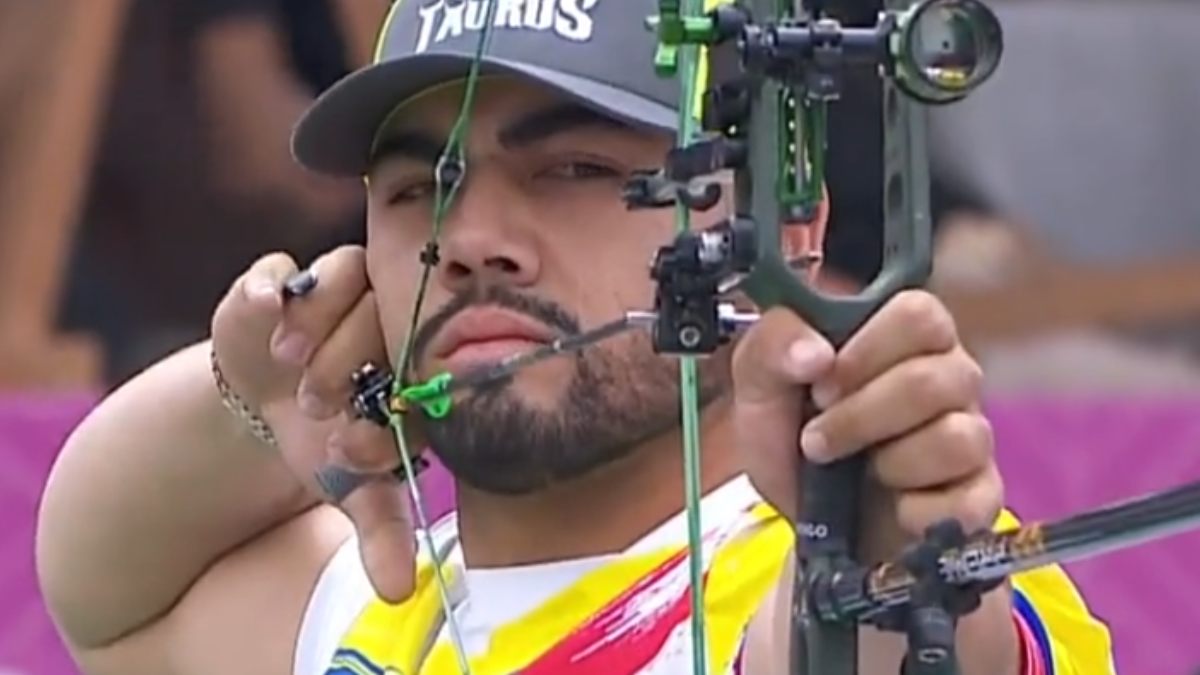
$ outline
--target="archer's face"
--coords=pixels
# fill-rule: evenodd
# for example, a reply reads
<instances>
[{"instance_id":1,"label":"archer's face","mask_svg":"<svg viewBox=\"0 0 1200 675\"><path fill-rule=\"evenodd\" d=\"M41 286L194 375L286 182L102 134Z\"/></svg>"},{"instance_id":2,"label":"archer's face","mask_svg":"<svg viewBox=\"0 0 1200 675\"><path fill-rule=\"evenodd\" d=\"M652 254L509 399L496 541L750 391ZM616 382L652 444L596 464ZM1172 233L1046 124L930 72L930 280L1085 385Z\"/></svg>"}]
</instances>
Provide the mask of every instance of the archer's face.
<instances>
[{"instance_id":1,"label":"archer's face","mask_svg":"<svg viewBox=\"0 0 1200 675\"><path fill-rule=\"evenodd\" d=\"M419 320L413 363L417 378L479 366L621 317L628 310L652 308L653 290L647 267L656 249L670 241L675 227L672 209L628 211L621 197L622 186L633 170L659 167L672 139L636 130L586 112L541 89L518 80L481 80L465 143L466 176L438 235L440 262L432 272ZM577 355L554 358L524 370L510 382L488 391L459 395L450 417L426 425L433 448L456 475L482 489L524 493L549 481L577 475L627 452L636 442L674 428L678 420L676 372L673 362L652 353L646 335L634 333L610 340ZM369 177L368 266L393 362L408 332L422 267L418 255L431 235L435 202L433 166L458 113L463 90L457 84L428 94L409 104L388 125L386 148Z\"/></svg>"}]
</instances>

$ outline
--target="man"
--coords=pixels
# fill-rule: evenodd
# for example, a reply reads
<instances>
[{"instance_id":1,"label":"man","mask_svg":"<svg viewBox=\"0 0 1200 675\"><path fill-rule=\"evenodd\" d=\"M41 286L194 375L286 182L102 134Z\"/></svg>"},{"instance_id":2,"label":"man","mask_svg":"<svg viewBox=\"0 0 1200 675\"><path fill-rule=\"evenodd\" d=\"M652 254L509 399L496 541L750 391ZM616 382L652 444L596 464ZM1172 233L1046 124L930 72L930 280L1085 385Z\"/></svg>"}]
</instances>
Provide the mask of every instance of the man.
<instances>
[{"instance_id":1,"label":"man","mask_svg":"<svg viewBox=\"0 0 1200 675\"><path fill-rule=\"evenodd\" d=\"M352 491L336 509L320 504L312 472L329 463L381 477L398 463L390 433L348 413L349 373L366 361L393 363L407 336L435 194L432 174L462 100L461 78L479 35L457 21L475 5L401 2L382 31L381 62L327 91L298 127L294 147L302 163L321 171L367 177L367 245L333 250L302 273L285 255L266 256L235 282L214 316L212 340L167 358L114 393L72 434L47 488L37 556L46 596L67 643L88 673L458 673L463 659L474 673L690 673L682 490L676 368L636 332L525 369L504 386L459 395L444 420L408 415L413 447L426 443L458 480L458 511L433 527L434 546L446 553L447 621L427 550L418 552L402 485L382 477ZM628 212L620 188L633 170L658 165L672 140L674 84L652 75L652 39L640 25L652 3L609 2L533 3L500 14L492 42L493 65L480 86L465 142L466 176L447 218L415 339L414 377L459 371L607 321L653 300L644 262L674 231L670 210ZM702 366L703 526L714 548L706 555L710 672L785 673L793 537L783 516L795 502L798 429L806 458L823 463L873 445L865 557L894 556L930 523L951 516L975 530L1001 519L1002 488L978 400L979 370L957 342L952 320L929 294L898 295L839 354L791 312L773 311ZM989 592L957 630L964 675L1110 672L1108 638L1059 571L1050 568ZM900 638L864 629L861 673L894 674L904 651ZM785 245L796 258L821 250L824 213L818 223L791 233ZM811 385L820 410L802 410L804 385ZM266 425L274 435L273 449L252 439ZM712 214L697 214L697 227L715 222Z\"/></svg>"}]
</instances>

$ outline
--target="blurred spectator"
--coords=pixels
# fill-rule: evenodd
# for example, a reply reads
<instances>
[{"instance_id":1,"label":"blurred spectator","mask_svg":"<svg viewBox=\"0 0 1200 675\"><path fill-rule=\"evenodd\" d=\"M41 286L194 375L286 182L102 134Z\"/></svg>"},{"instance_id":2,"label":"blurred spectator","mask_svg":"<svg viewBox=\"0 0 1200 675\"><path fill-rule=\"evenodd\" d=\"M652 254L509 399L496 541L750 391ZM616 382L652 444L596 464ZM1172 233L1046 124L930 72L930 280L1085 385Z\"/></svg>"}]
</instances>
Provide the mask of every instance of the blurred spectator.
<instances>
[{"instance_id":1,"label":"blurred spectator","mask_svg":"<svg viewBox=\"0 0 1200 675\"><path fill-rule=\"evenodd\" d=\"M333 245L360 237L361 185L354 181L335 181L305 173L289 158L289 128L314 95L348 71L346 52L328 0L135 0L131 6L93 175L88 203L81 219L62 318L65 329L93 331L107 343L109 384L118 382L173 349L204 336L213 307L236 274L261 253L282 247L304 260Z\"/></svg>"},{"instance_id":2,"label":"blurred spectator","mask_svg":"<svg viewBox=\"0 0 1200 675\"><path fill-rule=\"evenodd\" d=\"M858 286L864 285L876 276L881 262L882 242L880 227L883 217L883 169L882 89L878 73L871 66L852 66L841 71L842 96L833 106L828 122L827 179L831 203L831 214L826 246L829 266ZM936 233L947 218L956 213L989 212L992 207L977 189L935 165L931 177L931 219ZM868 26L876 24L882 0L831 0L824 5L827 12L847 26Z\"/></svg>"},{"instance_id":3,"label":"blurred spectator","mask_svg":"<svg viewBox=\"0 0 1200 675\"><path fill-rule=\"evenodd\" d=\"M1001 297L1013 298L1012 289L1030 288L1026 277L1033 279L1032 293L1019 299L1038 306L1033 315L1048 320L1033 333L990 339L972 349L987 373L987 385L991 393L1115 393L1119 395L1178 395L1187 392L1200 394L1200 360L1185 346L1131 337L1128 331L1117 330L1098 321L1093 324L1057 327L1042 314L1046 307L1033 293L1052 293L1052 289L1038 287L1037 280L1049 268L1063 263L1047 254L1047 246L1019 222L998 214L978 211L961 211L948 214L942 221L935 256L933 287L939 291L979 291L978 299L986 303L989 291L999 291ZM1008 308L991 306L983 311L1004 312Z\"/></svg>"},{"instance_id":4,"label":"blurred spectator","mask_svg":"<svg viewBox=\"0 0 1200 675\"><path fill-rule=\"evenodd\" d=\"M1021 223L1022 256L1037 255L1066 264L1113 269L1194 255L1200 262L1200 213L1193 193L1200 182L1200 137L1194 123L1200 115L1200 79L1194 75L1200 52L1200 4L1178 0L1093 0L1084 4L1075 0L994 0L992 4L1005 27L1005 58L995 78L964 102L931 112L931 127L936 166L989 195L1009 223ZM1078 344L1078 364L1089 360L1088 354L1129 354L1132 363L1142 363L1142 352L1154 352L1166 359L1163 381L1194 381L1197 376L1187 354L1200 358L1200 314L1188 312L1135 328L1087 332ZM1063 364L1058 355L1069 350L1069 341L1053 349L1047 361ZM1009 274L1024 268L1019 259L1009 258ZM1027 360L1031 378L1042 361ZM1164 377L1182 361L1185 370ZM1183 292L1178 288L1161 288L1158 293ZM1191 291L1200 286L1198 271Z\"/></svg>"},{"instance_id":5,"label":"blurred spectator","mask_svg":"<svg viewBox=\"0 0 1200 675\"><path fill-rule=\"evenodd\" d=\"M1200 5L1172 0L1131 3L1107 0L1083 4L1073 0L993 0L1005 28L1006 53L998 75L965 101L930 112L930 130L933 146L931 211L937 249L933 287L985 302L991 290L1007 295L1043 278L1114 270L1138 275L1137 265L1194 255L1200 270L1200 217L1189 187L1200 183L1200 147L1191 126L1200 113L1200 80L1188 75L1200 50ZM1043 297L1029 297L1022 309L984 324L1017 326L1039 315L1045 323L984 340L975 351L988 371L992 391L1200 391L1200 313L1179 312L1161 321L1108 323L1112 310L1097 311L1093 320L1050 322L1056 308ZM861 285L878 271L882 209L880 90L875 72L864 68L844 71L843 95L830 118L829 187L833 203L828 248L830 266ZM830 0L825 8L847 24L871 25L881 4L878 0ZM1008 312L1013 304L991 308L975 305L959 315ZM1080 297L1071 316L1086 316L1085 299ZM1200 307L1195 289L1181 306ZM1155 293L1180 293L1185 289L1164 285ZM1192 287L1200 289L1199 271Z\"/></svg>"}]
</instances>

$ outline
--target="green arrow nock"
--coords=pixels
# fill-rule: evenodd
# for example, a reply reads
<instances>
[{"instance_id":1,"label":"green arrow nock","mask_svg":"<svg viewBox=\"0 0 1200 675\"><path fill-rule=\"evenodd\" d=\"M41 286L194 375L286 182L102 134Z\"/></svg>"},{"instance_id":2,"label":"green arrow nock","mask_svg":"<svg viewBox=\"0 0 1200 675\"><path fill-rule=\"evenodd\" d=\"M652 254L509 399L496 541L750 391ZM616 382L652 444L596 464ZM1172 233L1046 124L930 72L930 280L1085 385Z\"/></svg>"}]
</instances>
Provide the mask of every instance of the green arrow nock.
<instances>
[{"instance_id":1,"label":"green arrow nock","mask_svg":"<svg viewBox=\"0 0 1200 675\"><path fill-rule=\"evenodd\" d=\"M398 394L399 398L407 402L420 405L431 418L440 419L446 416L451 408L452 400L448 390L453 379L450 373L442 373L424 382L402 389Z\"/></svg>"}]
</instances>

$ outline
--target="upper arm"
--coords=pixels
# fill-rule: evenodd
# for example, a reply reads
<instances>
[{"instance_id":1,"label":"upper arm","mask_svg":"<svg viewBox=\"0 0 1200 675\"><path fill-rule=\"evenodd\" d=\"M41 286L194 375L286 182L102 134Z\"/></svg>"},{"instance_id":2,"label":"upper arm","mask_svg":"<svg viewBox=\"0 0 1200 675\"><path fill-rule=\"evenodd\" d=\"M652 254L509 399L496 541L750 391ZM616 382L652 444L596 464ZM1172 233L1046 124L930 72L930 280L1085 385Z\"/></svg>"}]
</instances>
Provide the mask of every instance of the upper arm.
<instances>
[{"instance_id":1,"label":"upper arm","mask_svg":"<svg viewBox=\"0 0 1200 675\"><path fill-rule=\"evenodd\" d=\"M1070 578L1061 566L1052 565L1013 575L1015 609L1030 628L1047 663L1047 670L1062 675L1112 675L1115 671L1113 646L1108 626L1094 615Z\"/></svg>"},{"instance_id":2,"label":"upper arm","mask_svg":"<svg viewBox=\"0 0 1200 675\"><path fill-rule=\"evenodd\" d=\"M103 648L74 652L74 657L86 675L196 675L253 673L257 675L292 675L296 641L309 599L320 574L341 543L351 534L352 527L342 514L322 505L278 527L229 554L212 566L188 591L177 605L163 618Z\"/></svg>"}]
</instances>

